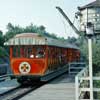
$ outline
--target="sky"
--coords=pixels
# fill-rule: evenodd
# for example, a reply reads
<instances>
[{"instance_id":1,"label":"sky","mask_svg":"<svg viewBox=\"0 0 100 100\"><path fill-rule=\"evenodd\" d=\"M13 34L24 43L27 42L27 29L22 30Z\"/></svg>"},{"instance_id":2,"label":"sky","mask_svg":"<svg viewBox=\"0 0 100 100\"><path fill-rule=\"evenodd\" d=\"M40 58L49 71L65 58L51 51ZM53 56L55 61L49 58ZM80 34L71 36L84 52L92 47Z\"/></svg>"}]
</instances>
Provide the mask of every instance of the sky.
<instances>
[{"instance_id":1,"label":"sky","mask_svg":"<svg viewBox=\"0 0 100 100\"><path fill-rule=\"evenodd\" d=\"M6 26L10 21L13 25L19 25L23 27L24 27L31 24L29 23L33 23L33 24L38 26L43 25L46 27L46 31L50 33L54 33L58 36L67 38L68 36L73 37L71 36L77 37L77 36L66 21L62 16L57 10L55 7L58 6L60 6L71 20L72 22L74 19L75 12L77 12L77 8L78 6L82 6L87 4L95 0L0 0L0 30L1 30L5 33L7 31Z\"/></svg>"}]
</instances>

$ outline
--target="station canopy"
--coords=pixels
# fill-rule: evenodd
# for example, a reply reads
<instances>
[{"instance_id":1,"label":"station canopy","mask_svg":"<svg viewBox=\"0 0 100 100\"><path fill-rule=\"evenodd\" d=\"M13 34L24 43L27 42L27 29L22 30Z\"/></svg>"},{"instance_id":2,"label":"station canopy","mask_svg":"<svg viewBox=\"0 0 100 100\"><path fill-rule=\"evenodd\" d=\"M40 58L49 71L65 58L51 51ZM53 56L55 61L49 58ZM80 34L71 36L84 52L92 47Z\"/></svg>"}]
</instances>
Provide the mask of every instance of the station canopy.
<instances>
[{"instance_id":1,"label":"station canopy","mask_svg":"<svg viewBox=\"0 0 100 100\"><path fill-rule=\"evenodd\" d=\"M65 41L60 41L62 40L55 39L40 35L41 34L35 33L23 33L19 34L10 39L6 42L3 44L8 46L21 45L44 45L55 46L59 47L72 48L78 49L78 47L74 45L70 44Z\"/></svg>"}]
</instances>

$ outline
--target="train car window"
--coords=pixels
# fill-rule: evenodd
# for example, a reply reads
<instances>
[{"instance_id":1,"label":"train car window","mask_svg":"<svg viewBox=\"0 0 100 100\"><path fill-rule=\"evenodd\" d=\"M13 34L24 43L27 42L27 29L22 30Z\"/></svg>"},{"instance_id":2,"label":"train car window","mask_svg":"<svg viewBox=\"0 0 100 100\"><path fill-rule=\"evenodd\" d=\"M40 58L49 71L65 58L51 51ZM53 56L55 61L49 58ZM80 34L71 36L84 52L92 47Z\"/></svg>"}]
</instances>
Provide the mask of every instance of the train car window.
<instances>
[{"instance_id":1,"label":"train car window","mask_svg":"<svg viewBox=\"0 0 100 100\"><path fill-rule=\"evenodd\" d=\"M20 47L19 46L15 46L11 49L13 49L12 56L15 57L20 57Z\"/></svg>"},{"instance_id":2,"label":"train car window","mask_svg":"<svg viewBox=\"0 0 100 100\"><path fill-rule=\"evenodd\" d=\"M36 49L36 56L34 57L39 58L44 58L45 56L45 49L43 47L39 46L37 46Z\"/></svg>"},{"instance_id":3,"label":"train car window","mask_svg":"<svg viewBox=\"0 0 100 100\"><path fill-rule=\"evenodd\" d=\"M16 57L16 47L12 47L13 50L12 55L14 57Z\"/></svg>"},{"instance_id":4,"label":"train car window","mask_svg":"<svg viewBox=\"0 0 100 100\"><path fill-rule=\"evenodd\" d=\"M28 48L28 58L34 58L34 51L33 53L34 48L33 47L29 47L31 48Z\"/></svg>"},{"instance_id":5,"label":"train car window","mask_svg":"<svg viewBox=\"0 0 100 100\"><path fill-rule=\"evenodd\" d=\"M25 57L25 50L24 52L25 48L26 47L22 46L20 48L20 57Z\"/></svg>"},{"instance_id":6,"label":"train car window","mask_svg":"<svg viewBox=\"0 0 100 100\"><path fill-rule=\"evenodd\" d=\"M43 46L33 46L35 47L31 46L14 46L13 49L13 55L12 56L16 58L22 57L29 58L44 58L45 56L45 52L46 48Z\"/></svg>"}]
</instances>

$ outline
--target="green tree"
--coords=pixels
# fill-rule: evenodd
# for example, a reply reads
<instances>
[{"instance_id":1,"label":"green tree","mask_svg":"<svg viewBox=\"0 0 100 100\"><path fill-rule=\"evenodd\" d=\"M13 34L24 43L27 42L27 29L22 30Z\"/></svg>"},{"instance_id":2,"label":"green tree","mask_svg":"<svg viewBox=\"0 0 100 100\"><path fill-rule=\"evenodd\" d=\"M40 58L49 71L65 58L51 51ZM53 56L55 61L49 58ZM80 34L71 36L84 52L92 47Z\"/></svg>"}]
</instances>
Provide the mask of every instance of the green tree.
<instances>
[{"instance_id":1,"label":"green tree","mask_svg":"<svg viewBox=\"0 0 100 100\"><path fill-rule=\"evenodd\" d=\"M3 34L2 30L1 32L0 30L0 46L3 46L5 40Z\"/></svg>"},{"instance_id":2,"label":"green tree","mask_svg":"<svg viewBox=\"0 0 100 100\"><path fill-rule=\"evenodd\" d=\"M53 33L52 34L51 32L50 37L56 39L60 39L56 37L58 36L57 35Z\"/></svg>"},{"instance_id":3,"label":"green tree","mask_svg":"<svg viewBox=\"0 0 100 100\"><path fill-rule=\"evenodd\" d=\"M24 32L23 28L22 28L18 25L14 26L13 24L9 23L8 22L7 29L9 31L6 32L5 39L7 40L11 38L17 34L23 33Z\"/></svg>"},{"instance_id":4,"label":"green tree","mask_svg":"<svg viewBox=\"0 0 100 100\"><path fill-rule=\"evenodd\" d=\"M94 74L100 74L100 39L98 43L94 42L93 45L93 68Z\"/></svg>"},{"instance_id":5,"label":"green tree","mask_svg":"<svg viewBox=\"0 0 100 100\"><path fill-rule=\"evenodd\" d=\"M51 34L47 32L46 31L45 25L44 27L43 25L39 26L33 25L32 22L29 26L23 27L18 26L20 25L15 25L15 27L12 23L8 23L7 28L8 31L6 32L5 39L7 40L11 38L17 34L24 33L37 33L41 35L50 37L55 38L57 38L55 34Z\"/></svg>"},{"instance_id":6,"label":"green tree","mask_svg":"<svg viewBox=\"0 0 100 100\"><path fill-rule=\"evenodd\" d=\"M8 57L9 56L5 49L6 48L0 47L0 58Z\"/></svg>"},{"instance_id":7,"label":"green tree","mask_svg":"<svg viewBox=\"0 0 100 100\"><path fill-rule=\"evenodd\" d=\"M68 37L67 42L72 43L76 43L77 39L74 37Z\"/></svg>"},{"instance_id":8,"label":"green tree","mask_svg":"<svg viewBox=\"0 0 100 100\"><path fill-rule=\"evenodd\" d=\"M33 33L31 32L36 33L38 29L39 28L35 25L32 24L32 23L30 25L25 27L24 29L23 27L23 32L26 33Z\"/></svg>"}]
</instances>

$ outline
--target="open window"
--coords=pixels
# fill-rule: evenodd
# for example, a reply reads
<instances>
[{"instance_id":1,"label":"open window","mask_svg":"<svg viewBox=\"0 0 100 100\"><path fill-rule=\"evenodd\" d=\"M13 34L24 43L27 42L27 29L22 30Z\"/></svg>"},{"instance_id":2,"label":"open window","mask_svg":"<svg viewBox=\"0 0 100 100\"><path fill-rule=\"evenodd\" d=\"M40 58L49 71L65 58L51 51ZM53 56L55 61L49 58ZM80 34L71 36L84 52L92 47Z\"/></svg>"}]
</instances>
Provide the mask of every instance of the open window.
<instances>
[{"instance_id":1,"label":"open window","mask_svg":"<svg viewBox=\"0 0 100 100\"><path fill-rule=\"evenodd\" d=\"M44 58L45 56L45 50L46 50L45 46L13 46L12 49L12 57L15 58Z\"/></svg>"}]
</instances>

